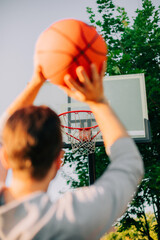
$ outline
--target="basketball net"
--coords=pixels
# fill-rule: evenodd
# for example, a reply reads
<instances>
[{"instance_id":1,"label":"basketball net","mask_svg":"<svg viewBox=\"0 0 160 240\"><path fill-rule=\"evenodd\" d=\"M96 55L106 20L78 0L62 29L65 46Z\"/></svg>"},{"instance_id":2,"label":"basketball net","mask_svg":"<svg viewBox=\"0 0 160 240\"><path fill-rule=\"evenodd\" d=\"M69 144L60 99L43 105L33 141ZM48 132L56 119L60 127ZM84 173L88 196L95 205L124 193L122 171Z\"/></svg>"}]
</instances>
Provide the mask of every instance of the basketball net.
<instances>
[{"instance_id":1,"label":"basketball net","mask_svg":"<svg viewBox=\"0 0 160 240\"><path fill-rule=\"evenodd\" d=\"M67 136L69 141L70 141L73 153L78 153L82 155L87 155L93 153L94 153L95 149L96 138L100 131L93 114L91 111L79 110L81 111L71 111L60 114L59 116L61 120L62 124L61 123L62 130Z\"/></svg>"}]
</instances>

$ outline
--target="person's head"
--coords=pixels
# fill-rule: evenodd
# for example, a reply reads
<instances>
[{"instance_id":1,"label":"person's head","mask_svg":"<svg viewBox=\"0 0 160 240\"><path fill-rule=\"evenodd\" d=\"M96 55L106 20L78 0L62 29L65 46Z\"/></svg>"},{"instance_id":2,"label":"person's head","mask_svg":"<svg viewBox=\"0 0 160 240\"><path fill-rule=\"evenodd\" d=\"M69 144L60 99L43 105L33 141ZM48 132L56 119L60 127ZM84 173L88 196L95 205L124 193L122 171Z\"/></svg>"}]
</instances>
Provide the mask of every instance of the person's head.
<instances>
[{"instance_id":1,"label":"person's head","mask_svg":"<svg viewBox=\"0 0 160 240\"><path fill-rule=\"evenodd\" d=\"M3 134L3 143L8 159L9 165L13 170L17 170L28 171L31 177L37 180L41 180L45 177L53 163L57 159L60 154L62 146L62 139L59 116L49 108L45 106L30 106L25 108L24 108L17 111L8 119L4 127Z\"/></svg>"}]
</instances>

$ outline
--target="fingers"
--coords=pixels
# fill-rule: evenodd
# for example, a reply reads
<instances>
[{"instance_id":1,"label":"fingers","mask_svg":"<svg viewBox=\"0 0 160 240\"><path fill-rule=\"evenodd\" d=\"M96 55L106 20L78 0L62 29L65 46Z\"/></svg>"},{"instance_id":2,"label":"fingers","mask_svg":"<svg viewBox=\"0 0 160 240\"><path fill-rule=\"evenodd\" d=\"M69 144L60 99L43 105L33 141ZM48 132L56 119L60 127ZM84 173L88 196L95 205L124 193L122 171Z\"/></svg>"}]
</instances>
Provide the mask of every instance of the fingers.
<instances>
[{"instance_id":1,"label":"fingers","mask_svg":"<svg viewBox=\"0 0 160 240\"><path fill-rule=\"evenodd\" d=\"M78 91L73 89L69 89L68 87L64 86L58 86L67 93L67 95L75 99L80 101L84 101L85 97L84 96L81 92Z\"/></svg>"},{"instance_id":2,"label":"fingers","mask_svg":"<svg viewBox=\"0 0 160 240\"><path fill-rule=\"evenodd\" d=\"M90 80L84 68L85 67L80 66L78 68L77 66L76 72L80 82L85 86L88 86L90 84Z\"/></svg>"},{"instance_id":3,"label":"fingers","mask_svg":"<svg viewBox=\"0 0 160 240\"><path fill-rule=\"evenodd\" d=\"M98 80L99 82L99 76L96 65L93 63L91 65L91 69L92 79L93 83L97 83Z\"/></svg>"},{"instance_id":4,"label":"fingers","mask_svg":"<svg viewBox=\"0 0 160 240\"><path fill-rule=\"evenodd\" d=\"M76 90L82 92L84 91L84 88L79 84L81 83L79 83L71 77L72 76L68 74L64 76L64 79L65 83L70 90L75 91Z\"/></svg>"},{"instance_id":5,"label":"fingers","mask_svg":"<svg viewBox=\"0 0 160 240\"><path fill-rule=\"evenodd\" d=\"M99 75L96 65L93 63L91 65L91 70L93 83L97 84L95 83L100 82L102 82L103 78L105 74L106 68L106 62L103 62L100 73Z\"/></svg>"},{"instance_id":6,"label":"fingers","mask_svg":"<svg viewBox=\"0 0 160 240\"><path fill-rule=\"evenodd\" d=\"M34 70L31 81L35 83L42 84L47 80L45 76L43 75L42 68L41 66L37 64L34 69Z\"/></svg>"},{"instance_id":7,"label":"fingers","mask_svg":"<svg viewBox=\"0 0 160 240\"><path fill-rule=\"evenodd\" d=\"M79 83L75 80L68 74L66 76L65 74L64 81L66 85L67 86L60 86L60 88L66 92L69 96L75 99L80 101L84 101L84 91L85 91L84 87L81 86L80 83Z\"/></svg>"},{"instance_id":8,"label":"fingers","mask_svg":"<svg viewBox=\"0 0 160 240\"><path fill-rule=\"evenodd\" d=\"M99 75L96 65L93 62L90 67L91 67L91 73L92 77L90 80L83 66L81 66L77 67L76 72L78 77L79 83L72 78L71 75L67 74L64 78L64 80L66 84L70 89L75 88L76 90L83 91L85 87L87 89L89 89L90 88L92 84L96 83L102 80L105 73L106 68L106 64L105 61L102 65L101 71Z\"/></svg>"},{"instance_id":9,"label":"fingers","mask_svg":"<svg viewBox=\"0 0 160 240\"><path fill-rule=\"evenodd\" d=\"M99 74L96 65L92 63L90 67L91 67L91 80L88 76L83 66L81 66L77 67L76 72L78 77L78 81L77 79L73 79L71 75L68 74L64 76L64 81L66 85L61 87L69 96L81 101L99 101L100 98L101 100L103 93L103 78L106 68L106 64L104 63L103 62L102 67L100 72Z\"/></svg>"},{"instance_id":10,"label":"fingers","mask_svg":"<svg viewBox=\"0 0 160 240\"><path fill-rule=\"evenodd\" d=\"M104 61L102 65L102 66L100 74L101 79L103 79L103 77L104 77L107 65L106 61Z\"/></svg>"}]
</instances>

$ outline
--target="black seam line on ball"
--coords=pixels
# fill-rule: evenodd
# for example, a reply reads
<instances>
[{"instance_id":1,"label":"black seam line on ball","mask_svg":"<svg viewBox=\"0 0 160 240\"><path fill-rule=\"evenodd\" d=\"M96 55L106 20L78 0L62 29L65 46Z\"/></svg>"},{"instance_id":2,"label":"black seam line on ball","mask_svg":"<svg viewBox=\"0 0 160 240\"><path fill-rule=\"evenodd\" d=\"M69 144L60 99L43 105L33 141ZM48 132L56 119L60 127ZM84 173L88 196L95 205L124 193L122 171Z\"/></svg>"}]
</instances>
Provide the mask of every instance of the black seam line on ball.
<instances>
[{"instance_id":1,"label":"black seam line on ball","mask_svg":"<svg viewBox=\"0 0 160 240\"><path fill-rule=\"evenodd\" d=\"M48 52L53 52L65 54L72 57L72 61L68 64L64 68L60 70L48 77L49 78L53 77L58 74L62 71L63 71L69 67L74 63L78 66L79 64L78 58L82 55L89 64L91 64L91 60L89 58L85 53L85 51L89 48L93 49L91 50L99 54L99 52L92 48L91 45L95 42L99 35L100 34L96 33L89 43L87 40L81 27L80 26L81 36L83 40L86 45L83 49L81 48L65 34L57 29L53 27L49 28L54 31L55 31L60 34L73 44L75 47L79 52L76 56L74 56L71 54L67 52L59 50L55 50L51 51L50 50L46 51L39 51L39 53Z\"/></svg>"}]
</instances>

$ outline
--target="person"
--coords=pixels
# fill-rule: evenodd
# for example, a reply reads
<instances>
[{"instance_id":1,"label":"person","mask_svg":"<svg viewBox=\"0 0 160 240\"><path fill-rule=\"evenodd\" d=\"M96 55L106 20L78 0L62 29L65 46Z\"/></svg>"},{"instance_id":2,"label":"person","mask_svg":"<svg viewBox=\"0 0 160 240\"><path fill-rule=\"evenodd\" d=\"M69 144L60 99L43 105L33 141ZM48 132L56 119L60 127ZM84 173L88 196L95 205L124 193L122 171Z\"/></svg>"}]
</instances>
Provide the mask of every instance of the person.
<instances>
[{"instance_id":1,"label":"person","mask_svg":"<svg viewBox=\"0 0 160 240\"><path fill-rule=\"evenodd\" d=\"M103 87L103 79L105 68L105 62L99 74L95 66L92 62L91 67L92 78L89 79L82 65L76 68L78 79L76 82L70 75L65 75L64 79L66 86L61 87L70 96L80 101L86 102L91 109L101 130L106 151L111 161L109 166L101 177L92 185L88 187L79 188L74 191L69 191L56 201L51 202L46 192L50 182L55 176L61 164L61 158L63 157L62 144L62 139L59 119L55 112L46 106L34 106L33 102L39 90L45 81L40 68L36 67L33 77L30 83L17 99L11 104L1 119L1 171L0 176L1 180L0 203L0 240L27 240L31 239L40 240L54 239L59 240L67 239L71 240L86 239L98 239L111 228L113 224L125 211L143 177L144 171L143 162L139 152L134 142L128 135L126 130L110 106L104 94ZM9 187L4 186L6 174L5 170L11 168L13 172L12 182Z\"/></svg>"}]
</instances>

